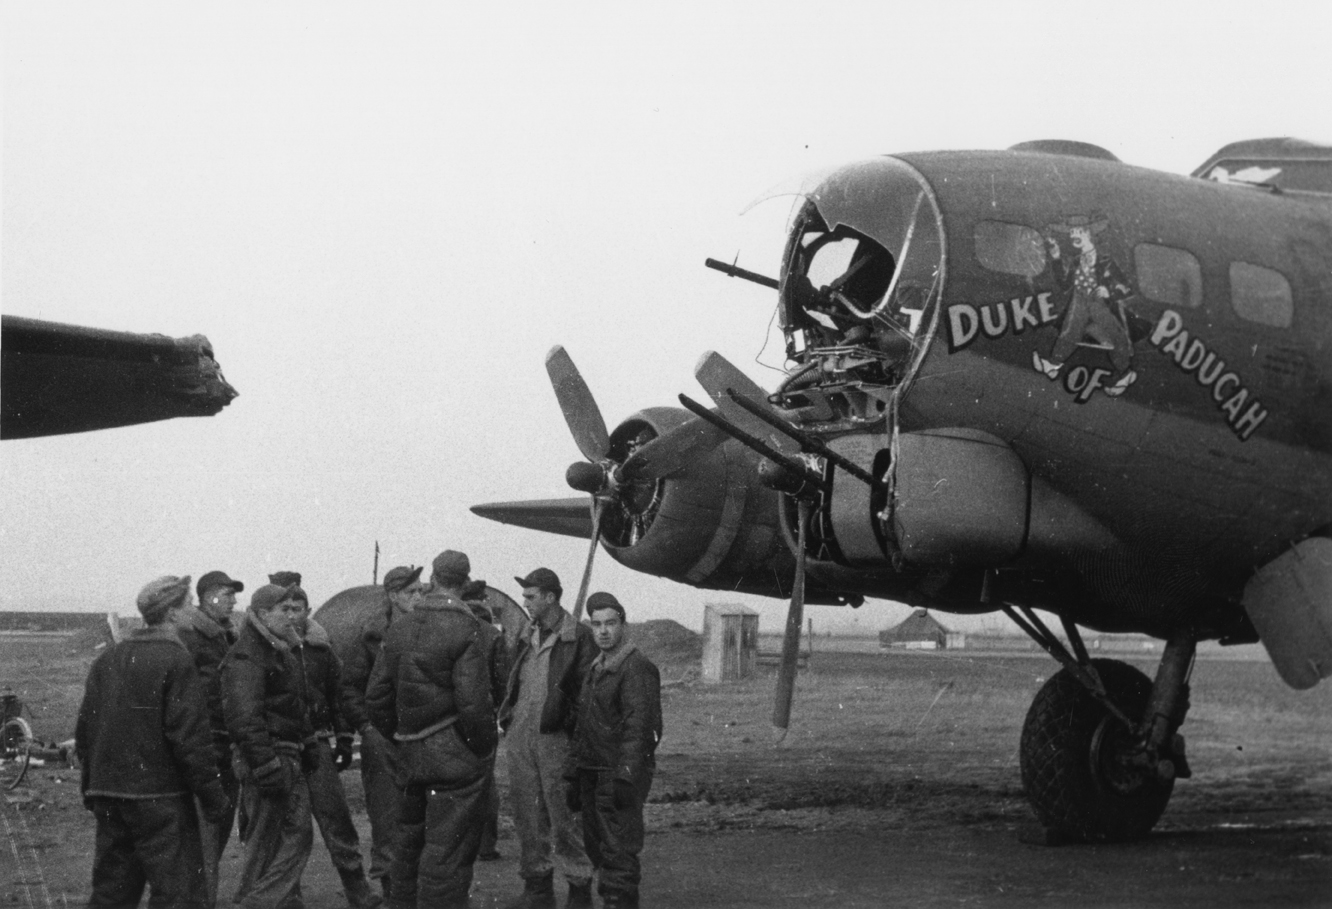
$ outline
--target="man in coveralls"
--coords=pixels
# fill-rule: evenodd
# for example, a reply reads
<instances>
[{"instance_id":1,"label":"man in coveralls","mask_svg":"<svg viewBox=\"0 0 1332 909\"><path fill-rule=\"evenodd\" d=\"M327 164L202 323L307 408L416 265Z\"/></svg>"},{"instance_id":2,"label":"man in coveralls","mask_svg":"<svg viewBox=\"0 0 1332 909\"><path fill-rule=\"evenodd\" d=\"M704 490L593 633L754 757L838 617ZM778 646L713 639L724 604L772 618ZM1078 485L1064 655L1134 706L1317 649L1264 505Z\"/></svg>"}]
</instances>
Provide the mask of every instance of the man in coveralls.
<instances>
[{"instance_id":1,"label":"man in coveralls","mask_svg":"<svg viewBox=\"0 0 1332 909\"><path fill-rule=\"evenodd\" d=\"M553 879L557 868L569 886L567 907L591 907L591 868L576 819L566 804L563 775L568 755L580 685L598 651L590 630L564 609L560 602L562 587L555 571L539 567L523 578L516 578L532 621L529 633L518 639L500 720L506 734L511 799L520 846L520 874L524 881L524 892L510 904L511 909L547 909L556 905Z\"/></svg>"}]
</instances>

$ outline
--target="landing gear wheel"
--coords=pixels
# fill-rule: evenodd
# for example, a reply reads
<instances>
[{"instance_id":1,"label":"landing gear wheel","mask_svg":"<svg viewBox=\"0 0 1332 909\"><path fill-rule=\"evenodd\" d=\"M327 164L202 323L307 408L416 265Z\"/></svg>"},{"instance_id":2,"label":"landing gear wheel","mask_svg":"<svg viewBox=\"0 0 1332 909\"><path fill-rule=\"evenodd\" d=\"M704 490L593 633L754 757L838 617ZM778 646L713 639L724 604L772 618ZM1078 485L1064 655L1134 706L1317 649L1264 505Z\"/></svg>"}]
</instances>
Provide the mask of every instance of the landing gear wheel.
<instances>
[{"instance_id":1,"label":"landing gear wheel","mask_svg":"<svg viewBox=\"0 0 1332 909\"><path fill-rule=\"evenodd\" d=\"M7 791L16 788L24 777L28 768L33 735L27 721L19 717L13 717L0 726L0 787Z\"/></svg>"},{"instance_id":2,"label":"landing gear wheel","mask_svg":"<svg viewBox=\"0 0 1332 909\"><path fill-rule=\"evenodd\" d=\"M1173 780L1163 781L1148 769L1131 762L1136 744L1132 735L1066 668L1049 679L1037 694L1028 713L1021 736L1020 759L1024 789L1040 822L1060 836L1075 841L1125 841L1146 835L1162 815L1173 790ZM1103 682L1110 699L1131 718L1143 715L1153 683L1136 668L1118 661L1099 659L1091 661Z\"/></svg>"}]
</instances>

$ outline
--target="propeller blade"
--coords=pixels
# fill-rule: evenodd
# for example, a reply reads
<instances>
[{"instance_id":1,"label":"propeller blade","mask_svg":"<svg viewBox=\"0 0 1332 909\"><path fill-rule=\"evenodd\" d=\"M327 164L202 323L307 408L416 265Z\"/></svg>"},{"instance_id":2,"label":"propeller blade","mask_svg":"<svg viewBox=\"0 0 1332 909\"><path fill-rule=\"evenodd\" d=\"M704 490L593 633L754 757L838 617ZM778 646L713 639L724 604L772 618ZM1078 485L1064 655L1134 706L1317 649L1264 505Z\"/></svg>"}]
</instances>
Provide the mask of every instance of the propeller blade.
<instances>
[{"instance_id":1,"label":"propeller blade","mask_svg":"<svg viewBox=\"0 0 1332 909\"><path fill-rule=\"evenodd\" d=\"M788 730L797 671L805 591L805 555L806 529L808 521L808 504L803 500L799 500L796 563L795 575L784 635L782 653L777 684L773 720L774 745L782 743Z\"/></svg>"},{"instance_id":2,"label":"propeller blade","mask_svg":"<svg viewBox=\"0 0 1332 909\"><path fill-rule=\"evenodd\" d=\"M551 349L546 358L546 368L558 401L575 442L581 453L590 461L598 461L606 457L610 446L608 433L604 420L592 394L572 360L562 346L557 345Z\"/></svg>"},{"instance_id":3,"label":"propeller blade","mask_svg":"<svg viewBox=\"0 0 1332 909\"><path fill-rule=\"evenodd\" d=\"M598 549L599 539L599 528L607 500L595 497L592 512L591 539L587 559L572 613L575 622L581 621L584 606L588 592L594 559Z\"/></svg>"},{"instance_id":4,"label":"propeller blade","mask_svg":"<svg viewBox=\"0 0 1332 909\"><path fill-rule=\"evenodd\" d=\"M646 444L627 459L618 471L620 479L631 482L642 479L659 479L681 470L694 460L710 451L730 437L717 427L700 419L692 419Z\"/></svg>"},{"instance_id":5,"label":"propeller blade","mask_svg":"<svg viewBox=\"0 0 1332 909\"><path fill-rule=\"evenodd\" d=\"M586 539L592 537L592 516L588 504L588 499L585 495L574 498L516 501L478 504L471 507L473 513L483 518L501 523L553 534L557 534Z\"/></svg>"},{"instance_id":6,"label":"propeller blade","mask_svg":"<svg viewBox=\"0 0 1332 909\"><path fill-rule=\"evenodd\" d=\"M800 454L800 445L786 433L778 430L769 422L759 418L736 402L728 392L732 392L762 410L771 411L767 393L724 357L714 351L708 351L700 359L695 369L695 377L712 399L713 404L734 424L786 456L794 456Z\"/></svg>"}]
</instances>

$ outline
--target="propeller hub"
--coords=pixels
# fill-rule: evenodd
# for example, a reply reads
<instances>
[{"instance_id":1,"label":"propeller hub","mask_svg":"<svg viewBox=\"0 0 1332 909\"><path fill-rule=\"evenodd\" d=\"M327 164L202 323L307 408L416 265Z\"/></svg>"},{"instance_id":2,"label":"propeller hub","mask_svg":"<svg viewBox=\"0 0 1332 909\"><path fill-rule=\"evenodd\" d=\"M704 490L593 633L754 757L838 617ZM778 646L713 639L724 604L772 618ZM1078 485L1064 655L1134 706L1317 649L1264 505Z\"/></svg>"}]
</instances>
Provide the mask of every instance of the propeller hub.
<instances>
[{"instance_id":1,"label":"propeller hub","mask_svg":"<svg viewBox=\"0 0 1332 909\"><path fill-rule=\"evenodd\" d=\"M591 494L595 494L603 489L606 483L606 472L600 464L589 463L584 461L579 461L570 465L566 472L566 482L573 489Z\"/></svg>"}]
</instances>

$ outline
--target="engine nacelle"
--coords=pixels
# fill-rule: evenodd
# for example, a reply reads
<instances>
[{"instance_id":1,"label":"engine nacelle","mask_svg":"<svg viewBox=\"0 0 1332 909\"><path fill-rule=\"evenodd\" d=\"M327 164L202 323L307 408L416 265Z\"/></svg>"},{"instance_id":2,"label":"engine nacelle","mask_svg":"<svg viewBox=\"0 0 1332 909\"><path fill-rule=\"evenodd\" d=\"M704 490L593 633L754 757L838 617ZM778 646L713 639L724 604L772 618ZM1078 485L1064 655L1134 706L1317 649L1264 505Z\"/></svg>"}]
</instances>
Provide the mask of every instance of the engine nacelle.
<instances>
[{"instance_id":1,"label":"engine nacelle","mask_svg":"<svg viewBox=\"0 0 1332 909\"><path fill-rule=\"evenodd\" d=\"M627 487L603 517L602 541L612 558L631 569L697 587L773 595L773 571L789 577L795 561L781 537L778 511L779 495L757 482L759 455L729 440L665 479L646 481ZM633 449L693 418L686 410L659 407L645 409L625 420L611 433L611 460L622 461Z\"/></svg>"},{"instance_id":2,"label":"engine nacelle","mask_svg":"<svg viewBox=\"0 0 1332 909\"><path fill-rule=\"evenodd\" d=\"M942 429L900 434L895 455L885 435L855 434L834 439L828 446L871 472L877 481L872 485L834 469L832 492L826 499L826 522L844 564L865 568L883 565L927 567L986 568L1006 566L1020 559L1037 559L1105 549L1116 542L1112 534L1063 495L1031 475L1019 455L1004 441L986 433L968 429Z\"/></svg>"}]
</instances>

